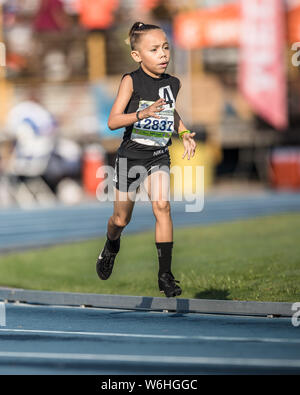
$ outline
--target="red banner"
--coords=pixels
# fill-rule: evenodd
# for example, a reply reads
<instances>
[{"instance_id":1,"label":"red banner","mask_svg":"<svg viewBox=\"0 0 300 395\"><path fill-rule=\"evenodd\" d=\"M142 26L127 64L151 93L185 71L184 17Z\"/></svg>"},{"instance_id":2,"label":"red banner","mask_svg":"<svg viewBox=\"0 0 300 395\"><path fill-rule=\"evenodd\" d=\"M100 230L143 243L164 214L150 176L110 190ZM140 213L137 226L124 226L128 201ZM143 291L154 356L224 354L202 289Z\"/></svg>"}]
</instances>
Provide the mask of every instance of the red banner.
<instances>
[{"instance_id":1,"label":"red banner","mask_svg":"<svg viewBox=\"0 0 300 395\"><path fill-rule=\"evenodd\" d=\"M241 4L241 39L239 77L240 88L255 112L273 126L277 129L285 129L288 123L287 116L286 80L284 47L285 43L284 6L282 0L240 0Z\"/></svg>"},{"instance_id":2,"label":"red banner","mask_svg":"<svg viewBox=\"0 0 300 395\"><path fill-rule=\"evenodd\" d=\"M114 11L118 8L119 4L119 0L77 0L77 5L78 11L80 15L80 22L85 28L90 29L107 29L113 24L114 20Z\"/></svg>"},{"instance_id":3,"label":"red banner","mask_svg":"<svg viewBox=\"0 0 300 395\"><path fill-rule=\"evenodd\" d=\"M213 47L240 46L240 23L241 19L240 0L220 6L206 8L193 11L179 13L174 19L174 32L176 44L186 49L193 49L209 47ZM289 9L285 16L287 21L288 43L300 42L300 4ZM142 0L146 3L157 2L160 0Z\"/></svg>"},{"instance_id":4,"label":"red banner","mask_svg":"<svg viewBox=\"0 0 300 395\"><path fill-rule=\"evenodd\" d=\"M290 43L299 42L300 42L300 4L299 6L292 8L288 13L288 38Z\"/></svg>"},{"instance_id":5,"label":"red banner","mask_svg":"<svg viewBox=\"0 0 300 395\"><path fill-rule=\"evenodd\" d=\"M212 47L217 46L221 47L232 46L237 46L239 43L240 17L240 10L238 2L214 7L206 8L188 12L180 13L174 20L174 30L175 40L178 45L186 49L192 49L204 47Z\"/></svg>"}]
</instances>

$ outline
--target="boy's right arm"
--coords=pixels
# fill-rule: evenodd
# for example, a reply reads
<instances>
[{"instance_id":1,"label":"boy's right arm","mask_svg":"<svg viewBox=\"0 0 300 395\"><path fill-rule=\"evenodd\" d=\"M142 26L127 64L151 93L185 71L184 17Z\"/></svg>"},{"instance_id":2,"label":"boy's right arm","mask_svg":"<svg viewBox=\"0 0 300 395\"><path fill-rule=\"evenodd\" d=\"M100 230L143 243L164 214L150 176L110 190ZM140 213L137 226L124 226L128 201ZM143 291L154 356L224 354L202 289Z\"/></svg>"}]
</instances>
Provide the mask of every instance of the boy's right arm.
<instances>
[{"instance_id":1,"label":"boy's right arm","mask_svg":"<svg viewBox=\"0 0 300 395\"><path fill-rule=\"evenodd\" d=\"M132 79L130 75L126 75L121 81L117 96L111 110L108 121L108 127L112 130L114 130L134 124L138 119L137 118L136 112L127 114L124 114L124 112L133 92L133 84ZM164 99L159 99L154 103L150 106L143 110L139 112L139 119L144 119L150 117L160 118L156 113L161 111L165 103Z\"/></svg>"},{"instance_id":2,"label":"boy's right arm","mask_svg":"<svg viewBox=\"0 0 300 395\"><path fill-rule=\"evenodd\" d=\"M108 126L112 131L119 128L128 126L136 122L136 113L128 114L124 114L124 111L131 97L133 90L133 86L132 79L130 75L126 75L122 80L120 84L118 92L110 113L108 121Z\"/></svg>"}]
</instances>

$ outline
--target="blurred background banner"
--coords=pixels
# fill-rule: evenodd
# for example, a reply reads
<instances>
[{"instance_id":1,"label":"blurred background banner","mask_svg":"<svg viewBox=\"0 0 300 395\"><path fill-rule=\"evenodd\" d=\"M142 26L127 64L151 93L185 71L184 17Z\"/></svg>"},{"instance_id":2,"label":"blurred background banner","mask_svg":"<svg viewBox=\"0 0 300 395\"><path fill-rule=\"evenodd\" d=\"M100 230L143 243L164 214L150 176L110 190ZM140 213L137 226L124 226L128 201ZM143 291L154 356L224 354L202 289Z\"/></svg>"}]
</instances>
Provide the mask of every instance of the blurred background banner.
<instances>
[{"instance_id":1,"label":"blurred background banner","mask_svg":"<svg viewBox=\"0 0 300 395\"><path fill-rule=\"evenodd\" d=\"M119 0L101 0L103 1L95 0L77 0L77 9L80 15L80 23L85 27L89 29L107 29L113 24L114 20L114 11L116 11L119 5Z\"/></svg>"},{"instance_id":2,"label":"blurred background banner","mask_svg":"<svg viewBox=\"0 0 300 395\"><path fill-rule=\"evenodd\" d=\"M271 123L275 128L282 129L287 128L287 106L285 60L284 56L285 32L284 20L285 16L285 9L281 0L274 0L267 2L260 0L239 0L241 1L180 14L175 18L174 25L175 40L178 45L186 49L195 49L215 47L240 47L240 88L243 93L255 111L263 118ZM289 16L291 24L290 29L290 40L295 39L298 33L298 27L297 10L292 10Z\"/></svg>"},{"instance_id":3,"label":"blurred background banner","mask_svg":"<svg viewBox=\"0 0 300 395\"><path fill-rule=\"evenodd\" d=\"M243 93L254 110L258 114L276 128L282 130L288 127L287 110L286 71L285 68L285 39L286 35L284 17L285 19L285 11L284 6L281 0L271 0L267 1L259 0L241 0L241 27L240 70L240 88Z\"/></svg>"},{"instance_id":4,"label":"blurred background banner","mask_svg":"<svg viewBox=\"0 0 300 395\"><path fill-rule=\"evenodd\" d=\"M240 35L240 8L238 2L233 2L228 4L183 13L178 15L174 21L174 31L176 43L186 49L193 49L206 47L225 46L229 47L239 45Z\"/></svg>"},{"instance_id":5,"label":"blurred background banner","mask_svg":"<svg viewBox=\"0 0 300 395\"><path fill-rule=\"evenodd\" d=\"M288 11L288 37L289 43L300 42L300 5L296 5L298 4L296 2L293 6L292 4L290 8Z\"/></svg>"}]
</instances>

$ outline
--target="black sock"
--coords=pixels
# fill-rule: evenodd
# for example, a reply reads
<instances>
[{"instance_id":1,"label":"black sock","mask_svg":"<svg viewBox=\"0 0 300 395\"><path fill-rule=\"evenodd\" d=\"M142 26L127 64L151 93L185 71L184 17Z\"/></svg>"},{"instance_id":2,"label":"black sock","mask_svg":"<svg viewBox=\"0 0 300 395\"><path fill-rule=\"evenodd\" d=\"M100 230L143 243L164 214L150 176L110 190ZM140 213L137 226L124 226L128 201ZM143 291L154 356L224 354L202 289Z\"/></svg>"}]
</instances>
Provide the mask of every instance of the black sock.
<instances>
[{"instance_id":1,"label":"black sock","mask_svg":"<svg viewBox=\"0 0 300 395\"><path fill-rule=\"evenodd\" d=\"M118 253L120 248L120 236L118 239L114 240L110 240L107 233L106 237L107 236L106 246L110 252L114 253Z\"/></svg>"},{"instance_id":2,"label":"black sock","mask_svg":"<svg viewBox=\"0 0 300 395\"><path fill-rule=\"evenodd\" d=\"M157 243L156 241L157 252L158 250L159 268L159 275L166 272L171 273L172 250L173 246L173 242L161 242Z\"/></svg>"}]
</instances>

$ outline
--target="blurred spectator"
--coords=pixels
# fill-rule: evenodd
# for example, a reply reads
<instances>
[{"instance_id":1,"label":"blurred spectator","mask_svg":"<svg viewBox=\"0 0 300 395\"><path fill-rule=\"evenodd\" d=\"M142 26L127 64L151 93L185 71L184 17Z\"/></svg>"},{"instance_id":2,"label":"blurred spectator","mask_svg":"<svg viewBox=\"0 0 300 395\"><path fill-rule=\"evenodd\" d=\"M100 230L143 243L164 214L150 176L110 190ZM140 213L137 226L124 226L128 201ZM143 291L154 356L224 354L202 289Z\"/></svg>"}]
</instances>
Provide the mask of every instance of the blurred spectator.
<instances>
[{"instance_id":1,"label":"blurred spectator","mask_svg":"<svg viewBox=\"0 0 300 395\"><path fill-rule=\"evenodd\" d=\"M33 58L32 66L36 75L46 79L48 81L63 81L69 78L71 72L67 59L70 48L72 48L72 40L74 40L71 29L73 25L72 17L65 12L64 3L60 0L41 0L39 8L33 20L33 27L35 34L36 49L33 52L32 60Z\"/></svg>"},{"instance_id":2,"label":"blurred spectator","mask_svg":"<svg viewBox=\"0 0 300 395\"><path fill-rule=\"evenodd\" d=\"M40 103L36 92L31 92L29 99L15 105L8 114L7 121L7 131L15 142L15 147L10 162L9 173L22 181L27 179L40 177L46 182L53 192L55 192L60 181L67 177L77 179L80 177L81 165L81 148L74 142L60 138L57 134L58 126L56 121L52 114Z\"/></svg>"},{"instance_id":3,"label":"blurred spectator","mask_svg":"<svg viewBox=\"0 0 300 395\"><path fill-rule=\"evenodd\" d=\"M24 15L18 14L19 10L17 1L6 2L3 11L3 34L6 46L6 76L9 78L18 76L23 73L26 74L28 63L28 59L33 51L32 27Z\"/></svg>"},{"instance_id":4,"label":"blurred spectator","mask_svg":"<svg viewBox=\"0 0 300 395\"><path fill-rule=\"evenodd\" d=\"M47 32L60 31L67 30L71 25L71 20L67 14L64 10L63 3L59 0L41 0L40 7L33 23L35 31L40 32Z\"/></svg>"},{"instance_id":5,"label":"blurred spectator","mask_svg":"<svg viewBox=\"0 0 300 395\"><path fill-rule=\"evenodd\" d=\"M51 155L54 148L56 125L54 118L38 101L36 93L32 92L29 99L15 105L8 114L7 119L7 131L15 142L15 148L11 163L11 173L22 176L37 176L43 174L47 167Z\"/></svg>"}]
</instances>

